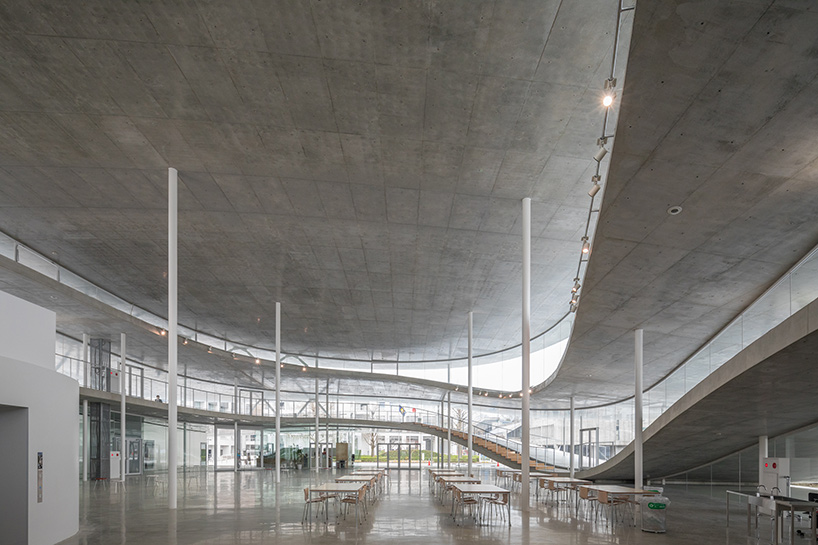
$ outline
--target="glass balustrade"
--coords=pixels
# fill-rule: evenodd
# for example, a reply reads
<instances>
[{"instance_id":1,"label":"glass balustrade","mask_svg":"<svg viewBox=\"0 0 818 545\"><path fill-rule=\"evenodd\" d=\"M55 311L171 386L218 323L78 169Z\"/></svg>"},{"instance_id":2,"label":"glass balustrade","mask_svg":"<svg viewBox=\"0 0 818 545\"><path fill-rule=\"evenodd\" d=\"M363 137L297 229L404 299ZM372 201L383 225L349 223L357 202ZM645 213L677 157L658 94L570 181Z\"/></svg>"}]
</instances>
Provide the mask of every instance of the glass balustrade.
<instances>
[{"instance_id":1,"label":"glass balustrade","mask_svg":"<svg viewBox=\"0 0 818 545\"><path fill-rule=\"evenodd\" d=\"M818 259L814 249L785 275L695 354L644 394L644 422L645 428L695 386L746 347L818 297ZM166 328L166 321L97 287L0 232L0 254L26 266L158 328ZM452 384L466 385L466 360L462 358L447 362L404 362L358 361L327 357L308 357L309 362L296 355L285 355L286 362L350 371L380 373L445 382L450 375ZM596 429L600 446L592 458L602 462L633 440L633 400L627 400L607 406L578 409L576 413L580 429ZM180 405L196 409L239 413L243 404L266 416L275 415L267 393L258 409L251 398L247 403L229 392L230 386L198 381L199 386L181 385L178 398ZM532 384L544 382L556 368L566 348L572 325L572 315L568 314L547 331L532 340ZM499 353L475 358L475 389L518 390L520 362L519 346ZM550 447L556 460L558 451L564 453L570 441L565 440L565 410L557 411L533 411L532 428L550 429L563 440L541 438L543 453ZM196 341L224 350L271 361L275 354L270 350L236 344L180 325L181 334ZM76 343L62 338L62 348L56 358L56 369L86 385L88 371L78 358ZM145 376L140 392L145 399L167 399L167 382L156 369L155 376ZM299 402L290 402L291 406L284 405L282 413L297 416L304 411L296 409ZM507 436L505 440L514 445L514 441Z\"/></svg>"}]
</instances>

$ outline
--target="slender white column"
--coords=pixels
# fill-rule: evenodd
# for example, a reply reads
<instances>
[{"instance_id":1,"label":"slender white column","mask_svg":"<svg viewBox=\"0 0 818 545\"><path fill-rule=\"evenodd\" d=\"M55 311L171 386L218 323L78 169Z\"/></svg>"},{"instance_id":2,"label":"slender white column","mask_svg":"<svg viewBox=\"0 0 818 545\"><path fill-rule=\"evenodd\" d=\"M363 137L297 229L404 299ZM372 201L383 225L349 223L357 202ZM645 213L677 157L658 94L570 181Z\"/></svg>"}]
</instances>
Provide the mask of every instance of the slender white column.
<instances>
[{"instance_id":1,"label":"slender white column","mask_svg":"<svg viewBox=\"0 0 818 545\"><path fill-rule=\"evenodd\" d=\"M120 369L119 367L120 395L121 435L120 470L121 482L125 481L126 460L127 448L126 440L127 436L126 417L126 394L125 387L126 347L126 334L121 332Z\"/></svg>"},{"instance_id":2,"label":"slender white column","mask_svg":"<svg viewBox=\"0 0 818 545\"><path fill-rule=\"evenodd\" d=\"M88 481L90 448L89 441L90 434L89 433L89 411L88 400L84 399L82 404L83 408L83 454L82 477L82 481Z\"/></svg>"},{"instance_id":3,"label":"slender white column","mask_svg":"<svg viewBox=\"0 0 818 545\"><path fill-rule=\"evenodd\" d=\"M574 448L575 426L575 405L574 396L570 396L570 426L569 434L570 432L569 443L569 469L570 477L573 478L575 473L575 459Z\"/></svg>"},{"instance_id":4,"label":"slender white column","mask_svg":"<svg viewBox=\"0 0 818 545\"><path fill-rule=\"evenodd\" d=\"M447 393L448 402L448 406L447 410L448 414L447 435L447 468L451 468L451 426L452 422L451 415L451 392Z\"/></svg>"},{"instance_id":5,"label":"slender white column","mask_svg":"<svg viewBox=\"0 0 818 545\"><path fill-rule=\"evenodd\" d=\"M638 328L635 332L635 387L634 428L635 432L634 445L634 484L635 488L642 488L643 484L643 433L642 400L643 386L642 382L643 376L643 330Z\"/></svg>"},{"instance_id":6,"label":"slender white column","mask_svg":"<svg viewBox=\"0 0 818 545\"><path fill-rule=\"evenodd\" d=\"M276 357L276 368L275 379L276 385L275 400L276 408L275 413L276 417L275 440L276 471L275 482L280 484L280 465L281 425L280 412L281 408L280 389L281 375L280 371L281 367L280 355L281 331L280 327L281 317L281 307L280 302L276 302L275 313L276 331L275 335Z\"/></svg>"},{"instance_id":7,"label":"slender white column","mask_svg":"<svg viewBox=\"0 0 818 545\"><path fill-rule=\"evenodd\" d=\"M177 273L177 210L178 206L177 195L177 170L169 167L168 171L169 191L168 224L168 328L168 475L168 507L174 511L177 507L177 452L178 448L177 425L178 418L177 411L177 295L178 284Z\"/></svg>"},{"instance_id":8,"label":"slender white column","mask_svg":"<svg viewBox=\"0 0 818 545\"><path fill-rule=\"evenodd\" d=\"M473 437L472 415L473 397L472 373L473 325L473 313L471 310L468 315L468 410L467 408L468 441L467 456L468 454L467 467L467 475L472 476L472 459Z\"/></svg>"},{"instance_id":9,"label":"slender white column","mask_svg":"<svg viewBox=\"0 0 818 545\"><path fill-rule=\"evenodd\" d=\"M327 380L327 383L325 395L325 411L326 415L325 428L325 442L327 446L326 449L326 458L327 468L330 468L330 449L329 447L330 443L329 420L330 416L329 411L329 380Z\"/></svg>"},{"instance_id":10,"label":"slender white column","mask_svg":"<svg viewBox=\"0 0 818 545\"><path fill-rule=\"evenodd\" d=\"M90 388L90 373L89 350L90 336L87 334L83 334L83 353L82 357L83 365L84 385L86 388Z\"/></svg>"},{"instance_id":11,"label":"slender white column","mask_svg":"<svg viewBox=\"0 0 818 545\"><path fill-rule=\"evenodd\" d=\"M235 444L234 453L234 472L237 472L239 470L240 454L240 435L238 427L238 422L236 419L234 422L234 446Z\"/></svg>"},{"instance_id":12,"label":"slender white column","mask_svg":"<svg viewBox=\"0 0 818 545\"><path fill-rule=\"evenodd\" d=\"M521 506L523 511L528 511L530 502L529 480L530 440L530 415L529 411L530 403L529 393L530 385L530 278L531 246L531 198L524 198L522 202L522 224L523 246L522 269L522 385L521 460L522 464L521 485Z\"/></svg>"},{"instance_id":13,"label":"slender white column","mask_svg":"<svg viewBox=\"0 0 818 545\"><path fill-rule=\"evenodd\" d=\"M447 420L447 440L446 444L447 456L447 468L451 468L451 426L452 422L451 417L451 391L447 391L447 401L448 407L447 411L448 415ZM447 383L451 385L451 363L450 360L447 364ZM450 351L450 357L451 355L451 349Z\"/></svg>"},{"instance_id":14,"label":"slender white column","mask_svg":"<svg viewBox=\"0 0 818 545\"><path fill-rule=\"evenodd\" d=\"M319 468L320 462L319 435L320 431L319 414L319 390L318 379L316 376L315 381L315 471L317 472ZM316 366L317 368L317 361Z\"/></svg>"},{"instance_id":15,"label":"slender white column","mask_svg":"<svg viewBox=\"0 0 818 545\"><path fill-rule=\"evenodd\" d=\"M763 480L764 464L764 458L768 457L768 436L759 436L758 446L759 448L758 454L759 464L759 472L758 483L761 484Z\"/></svg>"}]
</instances>

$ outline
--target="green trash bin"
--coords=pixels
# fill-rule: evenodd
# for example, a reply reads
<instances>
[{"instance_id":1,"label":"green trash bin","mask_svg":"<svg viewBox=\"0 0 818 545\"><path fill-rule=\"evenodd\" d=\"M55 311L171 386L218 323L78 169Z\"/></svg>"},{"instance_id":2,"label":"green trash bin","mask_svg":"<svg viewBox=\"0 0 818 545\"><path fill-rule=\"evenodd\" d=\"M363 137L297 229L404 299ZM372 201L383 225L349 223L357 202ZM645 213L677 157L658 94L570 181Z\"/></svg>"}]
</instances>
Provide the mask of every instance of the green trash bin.
<instances>
[{"instance_id":1,"label":"green trash bin","mask_svg":"<svg viewBox=\"0 0 818 545\"><path fill-rule=\"evenodd\" d=\"M667 509L670 503L669 498L660 495L658 496L650 496L641 498L640 503L641 521L642 531L657 533L666 533L666 515Z\"/></svg>"}]
</instances>

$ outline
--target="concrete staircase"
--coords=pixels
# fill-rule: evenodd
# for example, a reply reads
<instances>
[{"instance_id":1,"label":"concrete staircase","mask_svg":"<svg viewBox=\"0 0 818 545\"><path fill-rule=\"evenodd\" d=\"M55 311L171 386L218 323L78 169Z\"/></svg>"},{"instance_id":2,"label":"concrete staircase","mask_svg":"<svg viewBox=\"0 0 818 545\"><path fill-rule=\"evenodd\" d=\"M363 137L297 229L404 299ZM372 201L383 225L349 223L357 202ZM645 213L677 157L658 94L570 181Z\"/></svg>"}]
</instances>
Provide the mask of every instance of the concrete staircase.
<instances>
[{"instance_id":1,"label":"concrete staircase","mask_svg":"<svg viewBox=\"0 0 818 545\"><path fill-rule=\"evenodd\" d=\"M517 451L495 442L481 437L473 436L473 450L491 459L511 468L518 469L522 468L522 455ZM428 433L440 437L446 438L448 434L447 428L428 424L417 424ZM464 446L468 446L468 436L466 432L455 430L451 430L452 441ZM544 462L540 462L533 459L529 459L529 468L532 470L544 470L548 468Z\"/></svg>"}]
</instances>

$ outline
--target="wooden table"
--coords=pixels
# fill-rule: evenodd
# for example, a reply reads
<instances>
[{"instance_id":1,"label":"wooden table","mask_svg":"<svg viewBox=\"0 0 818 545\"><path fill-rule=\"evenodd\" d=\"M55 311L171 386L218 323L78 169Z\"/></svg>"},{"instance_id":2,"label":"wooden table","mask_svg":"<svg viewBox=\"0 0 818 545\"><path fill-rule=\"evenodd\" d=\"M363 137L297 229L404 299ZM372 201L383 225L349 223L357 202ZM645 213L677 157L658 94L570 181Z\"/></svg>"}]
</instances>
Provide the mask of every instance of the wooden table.
<instances>
[{"instance_id":1,"label":"wooden table","mask_svg":"<svg viewBox=\"0 0 818 545\"><path fill-rule=\"evenodd\" d=\"M459 475L441 475L435 479L441 490L440 497L442 503L444 500L445 492L447 487L456 483L467 484L481 484L481 479Z\"/></svg>"},{"instance_id":2,"label":"wooden table","mask_svg":"<svg viewBox=\"0 0 818 545\"><path fill-rule=\"evenodd\" d=\"M547 476L538 478L538 488L552 488L547 484L554 483L554 489L565 488L576 491L579 485L592 485L591 481L575 478L560 476ZM577 500L576 502L577 508L579 503Z\"/></svg>"},{"instance_id":3,"label":"wooden table","mask_svg":"<svg viewBox=\"0 0 818 545\"><path fill-rule=\"evenodd\" d=\"M387 469L364 469L360 470L352 471L351 475L378 475L378 484L381 485L382 490L382 478L389 479L389 475Z\"/></svg>"},{"instance_id":4,"label":"wooden table","mask_svg":"<svg viewBox=\"0 0 818 545\"><path fill-rule=\"evenodd\" d=\"M347 482L337 482L333 483L326 483L308 488L310 496L314 493L324 493L347 494L358 493L366 484ZM357 505L356 508L356 525L359 520ZM309 506L309 515L311 518L311 509L312 503Z\"/></svg>"},{"instance_id":5,"label":"wooden table","mask_svg":"<svg viewBox=\"0 0 818 545\"><path fill-rule=\"evenodd\" d=\"M506 501L508 520L509 526L511 526L510 511L510 490L505 489L491 484L473 484L456 482L451 485L458 490L461 494L480 495L484 495L491 494L504 496ZM453 501L453 515L456 522L456 507Z\"/></svg>"},{"instance_id":6,"label":"wooden table","mask_svg":"<svg viewBox=\"0 0 818 545\"><path fill-rule=\"evenodd\" d=\"M429 468L429 473L430 477L429 486L432 487L437 483L437 478L441 476L465 476L465 474L459 470L447 469L435 469Z\"/></svg>"},{"instance_id":7,"label":"wooden table","mask_svg":"<svg viewBox=\"0 0 818 545\"><path fill-rule=\"evenodd\" d=\"M375 492L375 488L380 478L380 474L374 474L370 475L363 474L359 475L348 475L336 478L335 483L369 483L370 485L371 500L374 502L376 498Z\"/></svg>"},{"instance_id":8,"label":"wooden table","mask_svg":"<svg viewBox=\"0 0 818 545\"><path fill-rule=\"evenodd\" d=\"M610 511L609 522L612 518L614 513L614 501L618 498L626 497L631 502L636 496L649 495L658 495L657 491L651 490L639 489L618 485L583 485L579 488L597 492L597 500L601 503L608 505ZM613 524L610 525L613 529Z\"/></svg>"}]
</instances>

